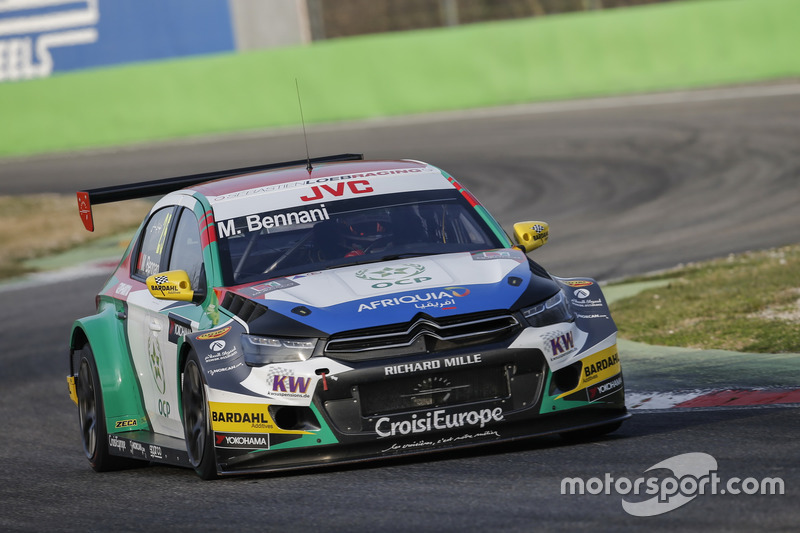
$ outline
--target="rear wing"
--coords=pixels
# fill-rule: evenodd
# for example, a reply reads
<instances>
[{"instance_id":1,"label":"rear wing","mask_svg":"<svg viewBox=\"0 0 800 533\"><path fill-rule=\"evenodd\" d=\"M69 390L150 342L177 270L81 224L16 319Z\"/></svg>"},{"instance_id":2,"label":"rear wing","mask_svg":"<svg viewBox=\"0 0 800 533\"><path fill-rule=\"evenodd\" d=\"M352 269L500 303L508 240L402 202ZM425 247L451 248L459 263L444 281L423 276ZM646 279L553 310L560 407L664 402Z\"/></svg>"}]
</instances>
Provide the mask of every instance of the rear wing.
<instances>
[{"instance_id":1,"label":"rear wing","mask_svg":"<svg viewBox=\"0 0 800 533\"><path fill-rule=\"evenodd\" d=\"M169 178L136 183L91 189L77 192L77 197L79 213L85 227L89 232L94 230L92 210L93 205L161 195L197 184L221 178L243 174L268 170L321 163L363 160L363 154L354 154L347 153L336 155L246 167L202 173L179 177Z\"/></svg>"}]
</instances>

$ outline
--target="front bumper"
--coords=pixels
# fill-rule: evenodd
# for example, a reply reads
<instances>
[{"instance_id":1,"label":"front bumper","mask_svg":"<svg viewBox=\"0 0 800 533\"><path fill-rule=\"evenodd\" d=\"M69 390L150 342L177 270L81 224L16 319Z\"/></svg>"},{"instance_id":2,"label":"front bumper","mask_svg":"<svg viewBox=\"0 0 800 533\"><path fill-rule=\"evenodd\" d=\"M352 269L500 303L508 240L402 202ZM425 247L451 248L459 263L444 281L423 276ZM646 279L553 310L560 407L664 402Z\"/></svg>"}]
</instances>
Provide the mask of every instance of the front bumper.
<instances>
[{"instance_id":1,"label":"front bumper","mask_svg":"<svg viewBox=\"0 0 800 533\"><path fill-rule=\"evenodd\" d=\"M227 431L225 426L215 427L216 456L221 474L254 473L320 465L340 464L503 442L613 424L628 419L621 371L598 382L583 383L583 363L579 361L569 368L551 372L541 350L531 348L509 348L508 342L417 356L346 363L353 369L333 376L322 374L308 406L270 405L266 422L275 432L251 434ZM597 360L590 352L585 360Z\"/></svg>"}]
</instances>

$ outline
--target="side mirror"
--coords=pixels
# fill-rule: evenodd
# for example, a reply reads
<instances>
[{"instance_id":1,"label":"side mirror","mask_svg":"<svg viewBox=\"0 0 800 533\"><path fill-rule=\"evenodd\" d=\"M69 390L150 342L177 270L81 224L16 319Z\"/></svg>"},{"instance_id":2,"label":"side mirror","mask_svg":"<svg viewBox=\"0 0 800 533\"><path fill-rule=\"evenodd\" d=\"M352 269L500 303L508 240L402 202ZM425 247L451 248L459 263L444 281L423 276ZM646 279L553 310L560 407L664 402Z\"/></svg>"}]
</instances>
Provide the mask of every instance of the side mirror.
<instances>
[{"instance_id":1,"label":"side mirror","mask_svg":"<svg viewBox=\"0 0 800 533\"><path fill-rule=\"evenodd\" d=\"M146 283L148 290L153 297L162 300L170 300L192 302L195 298L195 292L192 288L189 276L187 272L182 270L175 270L160 273L150 276L146 279Z\"/></svg>"},{"instance_id":2,"label":"side mirror","mask_svg":"<svg viewBox=\"0 0 800 533\"><path fill-rule=\"evenodd\" d=\"M513 227L515 240L519 246L526 254L542 246L547 242L549 235L549 224L541 221L516 222Z\"/></svg>"}]
</instances>

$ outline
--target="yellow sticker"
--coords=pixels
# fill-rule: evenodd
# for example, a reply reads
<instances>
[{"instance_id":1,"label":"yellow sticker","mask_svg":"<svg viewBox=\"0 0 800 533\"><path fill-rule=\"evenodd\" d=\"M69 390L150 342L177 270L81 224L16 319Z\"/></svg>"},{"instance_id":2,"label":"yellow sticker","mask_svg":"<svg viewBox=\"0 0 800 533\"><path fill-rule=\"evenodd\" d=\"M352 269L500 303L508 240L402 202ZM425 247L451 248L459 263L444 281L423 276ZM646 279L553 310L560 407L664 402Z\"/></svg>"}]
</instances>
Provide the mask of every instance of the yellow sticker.
<instances>
[{"instance_id":1,"label":"yellow sticker","mask_svg":"<svg viewBox=\"0 0 800 533\"><path fill-rule=\"evenodd\" d=\"M278 427L271 417L268 410L269 406L262 404L250 404L209 402L212 430L220 432L260 433L312 434L306 431L285 430Z\"/></svg>"},{"instance_id":2,"label":"yellow sticker","mask_svg":"<svg viewBox=\"0 0 800 533\"><path fill-rule=\"evenodd\" d=\"M195 337L199 340L208 340L220 338L226 334L231 330L231 326L226 327L219 330L213 331Z\"/></svg>"},{"instance_id":3,"label":"yellow sticker","mask_svg":"<svg viewBox=\"0 0 800 533\"><path fill-rule=\"evenodd\" d=\"M575 388L560 395L556 398L560 399L588 386L603 381L620 373L621 370L617 346L615 345L608 348L604 349L581 360L582 365L581 370L581 376L578 384Z\"/></svg>"},{"instance_id":4,"label":"yellow sticker","mask_svg":"<svg viewBox=\"0 0 800 533\"><path fill-rule=\"evenodd\" d=\"M581 387L584 387L592 383L602 381L615 375L620 372L620 364L617 347L616 344L582 360Z\"/></svg>"}]
</instances>

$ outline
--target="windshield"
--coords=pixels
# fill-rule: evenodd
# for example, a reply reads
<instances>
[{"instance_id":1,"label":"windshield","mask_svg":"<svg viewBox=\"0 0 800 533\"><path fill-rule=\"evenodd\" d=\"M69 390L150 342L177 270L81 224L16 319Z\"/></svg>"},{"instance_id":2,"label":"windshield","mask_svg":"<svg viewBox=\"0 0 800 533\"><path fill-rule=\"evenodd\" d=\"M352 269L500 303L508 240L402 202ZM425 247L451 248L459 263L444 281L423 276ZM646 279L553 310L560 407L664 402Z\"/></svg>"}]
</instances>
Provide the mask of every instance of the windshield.
<instances>
[{"instance_id":1,"label":"windshield","mask_svg":"<svg viewBox=\"0 0 800 533\"><path fill-rule=\"evenodd\" d=\"M504 246L458 191L435 190L384 195L330 202L244 216L227 221L218 222L219 246L224 278L227 285L237 285L266 279L347 265L368 263L405 257L491 249Z\"/></svg>"}]
</instances>

